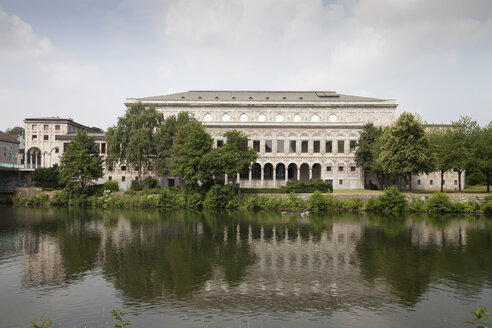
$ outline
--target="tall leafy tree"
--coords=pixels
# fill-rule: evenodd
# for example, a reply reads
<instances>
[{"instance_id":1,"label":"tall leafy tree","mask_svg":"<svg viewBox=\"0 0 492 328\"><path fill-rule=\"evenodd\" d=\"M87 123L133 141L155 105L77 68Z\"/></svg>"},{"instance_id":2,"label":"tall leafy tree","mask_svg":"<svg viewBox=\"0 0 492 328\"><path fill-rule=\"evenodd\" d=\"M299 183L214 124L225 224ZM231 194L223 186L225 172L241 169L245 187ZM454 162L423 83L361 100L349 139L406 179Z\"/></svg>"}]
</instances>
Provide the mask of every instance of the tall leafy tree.
<instances>
[{"instance_id":1,"label":"tall leafy tree","mask_svg":"<svg viewBox=\"0 0 492 328\"><path fill-rule=\"evenodd\" d=\"M213 140L209 134L205 130L201 123L197 122L189 122L180 128L177 133L171 151L171 156L169 161L169 165L172 174L179 177L183 183L194 187L198 187L198 181L205 183L209 181L213 175L209 165L203 165L203 157L212 150Z\"/></svg>"},{"instance_id":2,"label":"tall leafy tree","mask_svg":"<svg viewBox=\"0 0 492 328\"><path fill-rule=\"evenodd\" d=\"M364 126L359 138L358 145L355 155L356 164L364 169L365 173L376 173L380 186L384 187L384 173L381 166L377 160L380 152L380 140L384 130L380 127L376 127L371 123L364 125Z\"/></svg>"},{"instance_id":3,"label":"tall leafy tree","mask_svg":"<svg viewBox=\"0 0 492 328\"><path fill-rule=\"evenodd\" d=\"M447 156L448 156L451 167L458 173L458 180L459 190L462 191L461 177L463 172L467 169L473 168L476 164L473 148L474 141L477 136L479 126L476 121L474 121L469 117L461 117L457 122L453 122L452 127L446 131L446 137L449 144Z\"/></svg>"},{"instance_id":4,"label":"tall leafy tree","mask_svg":"<svg viewBox=\"0 0 492 328\"><path fill-rule=\"evenodd\" d=\"M231 179L235 179L238 173L248 172L252 163L257 159L258 155L256 151L248 146L248 137L241 132L236 130L232 130L227 132L223 135L226 139L225 144L221 147L215 148L205 155L202 162L202 167L208 167L215 176L226 173Z\"/></svg>"},{"instance_id":5,"label":"tall leafy tree","mask_svg":"<svg viewBox=\"0 0 492 328\"><path fill-rule=\"evenodd\" d=\"M429 138L430 145L436 161L435 160L436 169L440 170L441 178L441 192L443 192L444 182L444 173L453 169L450 157L450 148L452 145L449 138L449 128L431 128L428 134Z\"/></svg>"},{"instance_id":6,"label":"tall leafy tree","mask_svg":"<svg viewBox=\"0 0 492 328\"><path fill-rule=\"evenodd\" d=\"M103 175L103 161L97 150L97 146L93 137L89 137L85 131L78 131L76 136L69 144L66 151L62 156L60 160L59 173L61 184L66 184L70 182L75 182L83 189L92 181L102 177Z\"/></svg>"},{"instance_id":7,"label":"tall leafy tree","mask_svg":"<svg viewBox=\"0 0 492 328\"><path fill-rule=\"evenodd\" d=\"M128 108L124 116L119 118L116 126L108 128L106 134L106 138L108 146L106 164L111 171L116 163L126 163L130 168L138 171L139 180L142 181L142 174L144 169L151 170L154 163L157 157L157 150L156 131L163 122L163 117L162 113L156 111L155 107L146 108L143 104L137 103Z\"/></svg>"},{"instance_id":8,"label":"tall leafy tree","mask_svg":"<svg viewBox=\"0 0 492 328\"><path fill-rule=\"evenodd\" d=\"M154 167L158 172L159 174L164 175L170 172L169 161L170 160L173 143L178 130L183 126L190 122L198 122L192 115L187 112L181 112L177 115L172 115L165 119L163 125L158 128L155 136L157 156Z\"/></svg>"},{"instance_id":9,"label":"tall leafy tree","mask_svg":"<svg viewBox=\"0 0 492 328\"><path fill-rule=\"evenodd\" d=\"M14 126L16 127L8 128L5 132L6 134L13 135L20 135L24 136L25 131L24 128L18 126Z\"/></svg>"},{"instance_id":10,"label":"tall leafy tree","mask_svg":"<svg viewBox=\"0 0 492 328\"><path fill-rule=\"evenodd\" d=\"M485 175L487 187L487 192L490 192L490 182L492 170L492 120L488 125L480 129L479 130L474 141L473 152L474 152L473 156L475 163L475 168L477 169Z\"/></svg>"},{"instance_id":11,"label":"tall leafy tree","mask_svg":"<svg viewBox=\"0 0 492 328\"><path fill-rule=\"evenodd\" d=\"M404 179L409 180L412 175L432 172L435 167L435 162L434 157L431 151L429 141L426 135L422 122L411 113L404 112L393 125L386 129L382 136L382 140L381 151L378 158L378 161L383 169L387 173L395 175L399 180ZM410 188L411 190L411 183L409 183Z\"/></svg>"}]
</instances>

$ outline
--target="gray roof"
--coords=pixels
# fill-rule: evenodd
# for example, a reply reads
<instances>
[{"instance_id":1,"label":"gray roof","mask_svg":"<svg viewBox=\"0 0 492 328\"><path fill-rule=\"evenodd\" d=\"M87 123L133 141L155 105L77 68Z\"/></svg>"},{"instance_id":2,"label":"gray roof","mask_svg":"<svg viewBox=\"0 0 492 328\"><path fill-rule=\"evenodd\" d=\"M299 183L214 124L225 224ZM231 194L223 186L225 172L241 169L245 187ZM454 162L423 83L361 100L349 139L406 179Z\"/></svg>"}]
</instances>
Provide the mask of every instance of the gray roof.
<instances>
[{"instance_id":1,"label":"gray roof","mask_svg":"<svg viewBox=\"0 0 492 328\"><path fill-rule=\"evenodd\" d=\"M25 118L24 121L26 123L31 123L52 122L57 122L70 124L77 127L87 131L90 132L96 132L91 128L82 124L76 122L71 118L50 117L39 117L37 118Z\"/></svg>"},{"instance_id":2,"label":"gray roof","mask_svg":"<svg viewBox=\"0 0 492 328\"><path fill-rule=\"evenodd\" d=\"M4 142L11 143L19 144L20 142L16 139L9 135L1 131L0 132L0 142Z\"/></svg>"},{"instance_id":3,"label":"gray roof","mask_svg":"<svg viewBox=\"0 0 492 328\"><path fill-rule=\"evenodd\" d=\"M146 102L149 101L247 101L298 102L381 102L386 100L381 99L338 94L334 91L189 91L166 95L138 98L133 99Z\"/></svg>"}]
</instances>

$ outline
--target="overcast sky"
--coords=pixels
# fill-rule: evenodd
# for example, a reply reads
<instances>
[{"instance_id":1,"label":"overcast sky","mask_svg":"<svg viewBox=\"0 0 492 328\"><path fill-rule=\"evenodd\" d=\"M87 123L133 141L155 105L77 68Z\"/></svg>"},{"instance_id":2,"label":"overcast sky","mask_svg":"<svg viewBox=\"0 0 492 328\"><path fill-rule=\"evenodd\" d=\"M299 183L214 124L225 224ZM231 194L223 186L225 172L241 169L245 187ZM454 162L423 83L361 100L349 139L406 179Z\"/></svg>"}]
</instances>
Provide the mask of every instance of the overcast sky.
<instances>
[{"instance_id":1,"label":"overcast sky","mask_svg":"<svg viewBox=\"0 0 492 328\"><path fill-rule=\"evenodd\" d=\"M58 0L0 0L0 130L23 123L23 118L49 116L70 117L83 124L105 128L116 123L117 117L124 114L124 98L151 96L186 90L334 90L339 93L397 100L398 112L407 111L419 113L425 121L432 123L450 122L464 115L470 116L483 125L492 119L492 0L356 0L342 1L320 0L91 0L78 1Z\"/></svg>"}]
</instances>

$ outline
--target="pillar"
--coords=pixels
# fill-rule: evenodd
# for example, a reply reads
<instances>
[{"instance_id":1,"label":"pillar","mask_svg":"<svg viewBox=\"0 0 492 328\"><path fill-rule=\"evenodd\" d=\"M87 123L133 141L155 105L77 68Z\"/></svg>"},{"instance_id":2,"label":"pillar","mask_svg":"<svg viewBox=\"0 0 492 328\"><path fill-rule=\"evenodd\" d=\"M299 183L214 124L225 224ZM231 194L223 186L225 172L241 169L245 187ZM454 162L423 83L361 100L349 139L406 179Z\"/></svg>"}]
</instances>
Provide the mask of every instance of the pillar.
<instances>
[{"instance_id":1,"label":"pillar","mask_svg":"<svg viewBox=\"0 0 492 328\"><path fill-rule=\"evenodd\" d=\"M260 167L261 169L260 168L261 178L261 188L264 188L264 165Z\"/></svg>"},{"instance_id":2,"label":"pillar","mask_svg":"<svg viewBox=\"0 0 492 328\"><path fill-rule=\"evenodd\" d=\"M288 166L289 165L285 166L285 185L287 185L288 179Z\"/></svg>"},{"instance_id":3,"label":"pillar","mask_svg":"<svg viewBox=\"0 0 492 328\"><path fill-rule=\"evenodd\" d=\"M272 164L273 170L273 186L275 189L276 185L276 180L277 170L277 166L273 166Z\"/></svg>"},{"instance_id":4,"label":"pillar","mask_svg":"<svg viewBox=\"0 0 492 328\"><path fill-rule=\"evenodd\" d=\"M237 173L236 180L239 185L240 185L240 173Z\"/></svg>"},{"instance_id":5,"label":"pillar","mask_svg":"<svg viewBox=\"0 0 492 328\"><path fill-rule=\"evenodd\" d=\"M228 183L228 175L226 174L224 174L224 181L225 179L224 184L227 185Z\"/></svg>"},{"instance_id":6,"label":"pillar","mask_svg":"<svg viewBox=\"0 0 492 328\"><path fill-rule=\"evenodd\" d=\"M249 172L249 178L248 176L249 180L249 186L251 189L252 185L252 167L250 167Z\"/></svg>"},{"instance_id":7,"label":"pillar","mask_svg":"<svg viewBox=\"0 0 492 328\"><path fill-rule=\"evenodd\" d=\"M298 165L297 168L297 181L300 181L300 169L301 165Z\"/></svg>"},{"instance_id":8,"label":"pillar","mask_svg":"<svg viewBox=\"0 0 492 328\"><path fill-rule=\"evenodd\" d=\"M309 169L309 180L312 180L312 166L310 166Z\"/></svg>"}]
</instances>

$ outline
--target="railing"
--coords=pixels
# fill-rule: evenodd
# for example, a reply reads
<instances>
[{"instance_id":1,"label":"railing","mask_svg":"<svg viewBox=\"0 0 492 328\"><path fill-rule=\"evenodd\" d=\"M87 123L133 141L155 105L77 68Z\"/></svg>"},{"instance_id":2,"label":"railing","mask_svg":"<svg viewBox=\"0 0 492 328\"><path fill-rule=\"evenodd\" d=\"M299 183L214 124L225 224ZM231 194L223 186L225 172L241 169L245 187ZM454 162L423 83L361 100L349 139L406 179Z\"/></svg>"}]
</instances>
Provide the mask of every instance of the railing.
<instances>
[{"instance_id":1,"label":"railing","mask_svg":"<svg viewBox=\"0 0 492 328\"><path fill-rule=\"evenodd\" d=\"M24 164L20 164L4 163L0 163L0 167L13 168L15 168L20 169L25 168Z\"/></svg>"}]
</instances>

